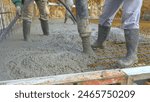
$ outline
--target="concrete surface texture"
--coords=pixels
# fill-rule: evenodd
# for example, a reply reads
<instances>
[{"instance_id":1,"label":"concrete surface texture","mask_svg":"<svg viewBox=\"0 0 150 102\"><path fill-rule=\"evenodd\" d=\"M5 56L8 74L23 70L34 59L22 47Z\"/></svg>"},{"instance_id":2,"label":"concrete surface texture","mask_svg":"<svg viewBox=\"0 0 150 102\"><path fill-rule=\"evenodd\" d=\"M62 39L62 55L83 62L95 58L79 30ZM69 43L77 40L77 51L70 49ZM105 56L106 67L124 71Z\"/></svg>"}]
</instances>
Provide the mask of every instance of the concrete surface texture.
<instances>
[{"instance_id":1,"label":"concrete surface texture","mask_svg":"<svg viewBox=\"0 0 150 102\"><path fill-rule=\"evenodd\" d=\"M124 45L119 48L115 46L121 46L119 45L109 44L107 49L106 50L96 51L95 51L98 56L96 57L90 56L83 53L82 52L82 43L77 30L77 25L73 25L70 19L66 24L63 23L63 19L52 19L49 21L50 35L48 36L43 36L39 20L36 20L32 22L31 33L31 40L32 41L28 42L23 41L22 26L23 25L16 25L10 35L7 39L0 43L0 80L7 80L27 78L36 77L56 75L72 73L84 72L89 71L100 70L106 68L111 68L113 61L115 64L115 60L114 57L116 57L121 54L123 54L125 51ZM108 42L122 42L124 43L124 39L123 30L119 28L112 28L110 35L108 38ZM91 41L92 43L96 40L97 36L97 24L91 24L91 32L92 30Z\"/></svg>"},{"instance_id":2,"label":"concrete surface texture","mask_svg":"<svg viewBox=\"0 0 150 102\"><path fill-rule=\"evenodd\" d=\"M23 41L23 37L21 25L17 26L15 26L14 30L7 39L0 43L0 80L7 80L27 78L45 76L58 75L63 74L83 72L90 71L101 70L105 68L116 68L113 65L118 56L123 56L126 51L125 50L123 31L122 29L118 28L112 28L112 29L108 38L108 43L109 41L113 42L120 41L124 43L120 45L119 45L111 43L112 44L108 44L105 50L99 50L94 52L97 54L97 57L93 57L82 53L82 44L77 29L77 25L73 25L70 19L68 23L66 24L63 23L63 19L52 19L49 21L50 35L45 37L42 33L40 24L39 20L37 20L33 21L31 29L31 40L32 41L28 42ZM91 24L92 35L91 36L91 41L92 43L96 40L97 36L97 24ZM149 53L147 56L143 55L142 54L141 60L137 66L141 66L143 65L150 64L148 61L149 61ZM139 45L143 47L139 51L143 53L143 52L148 50L150 49L143 46L147 46L147 44L145 45Z\"/></svg>"},{"instance_id":3,"label":"concrete surface texture","mask_svg":"<svg viewBox=\"0 0 150 102\"><path fill-rule=\"evenodd\" d=\"M76 25L74 25L70 22L67 22L67 24L63 24L63 20L56 19L51 19L49 23L50 27L50 35L46 36L42 35L41 27L40 26L40 22L36 20L32 23L31 37L31 41L27 42L23 41L22 26L17 26L10 36L4 41L0 43L0 80L8 80L24 78L36 77L54 75L72 73L83 72L95 70L100 70L104 67L109 68L115 63L116 58L123 56L125 52L125 48L124 44L116 45L111 43L107 46L106 50L99 50L95 51L98 57L98 59L82 53L82 45L81 40L78 33ZM150 55L148 51L150 51L149 44L140 44L138 56L139 56L139 63L134 66L139 66L150 65ZM108 36L108 41L122 42L124 43L124 39L123 30L119 28L113 28L109 37ZM92 25L92 34L91 38L92 44L96 40L97 32L97 25ZM143 24L147 26L142 26L142 33L145 33L148 38L150 34L149 27L149 23L146 22ZM147 8L145 11L149 9L150 6L142 7ZM53 17L57 18L54 13ZM56 12L56 14L62 14L57 12ZM144 0L148 2L148 0Z\"/></svg>"},{"instance_id":4,"label":"concrete surface texture","mask_svg":"<svg viewBox=\"0 0 150 102\"><path fill-rule=\"evenodd\" d=\"M32 25L31 36L31 40L32 41L28 42L23 41L23 39L22 28L18 27L8 39L0 43L0 80L3 80L34 77L41 76L53 75L71 73L81 72L90 70L87 65L94 62L93 61L96 59L90 57L89 59L89 56L82 53L82 47L81 40L78 34L76 25L74 25L68 21L66 25L63 22L63 20L59 21L52 20L49 24L50 26L50 34L51 35L47 36L42 35L41 29L39 21L37 22L33 22Z\"/></svg>"}]
</instances>

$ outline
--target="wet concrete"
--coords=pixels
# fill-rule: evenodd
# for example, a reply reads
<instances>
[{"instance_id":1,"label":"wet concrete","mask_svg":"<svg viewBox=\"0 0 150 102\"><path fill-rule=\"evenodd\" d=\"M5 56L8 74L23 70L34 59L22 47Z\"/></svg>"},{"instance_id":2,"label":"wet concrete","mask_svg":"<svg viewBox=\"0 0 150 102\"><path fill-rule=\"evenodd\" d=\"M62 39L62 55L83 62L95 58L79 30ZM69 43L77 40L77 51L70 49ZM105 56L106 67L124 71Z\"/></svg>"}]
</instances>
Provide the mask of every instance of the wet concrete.
<instances>
[{"instance_id":1,"label":"wet concrete","mask_svg":"<svg viewBox=\"0 0 150 102\"><path fill-rule=\"evenodd\" d=\"M116 42L109 40L111 41L106 41L106 48L104 49L99 49L95 50L95 51L98 56L99 60L95 63L88 65L91 67L103 66L108 69L113 68L119 68L115 66L115 64L118 58L123 57L121 56L125 56L126 51L125 42L116 43ZM141 66L143 66L150 65L150 45L149 41L150 35L150 22L148 21L141 21L140 24L140 36L145 37L143 38L147 38L148 39L144 42L140 42L138 49L138 53L139 61L138 63L133 65L132 67ZM113 27L119 27L121 26L120 20L115 20L113 23ZM119 35L120 34L122 34L122 32L123 31L119 30L118 29L118 33L119 36L116 37L124 37ZM97 24L98 22L98 20L91 20L91 23L93 23ZM116 30L115 29L115 33L117 33ZM123 38L119 38L119 40L121 39ZM113 29L115 28L111 28Z\"/></svg>"},{"instance_id":2,"label":"wet concrete","mask_svg":"<svg viewBox=\"0 0 150 102\"><path fill-rule=\"evenodd\" d=\"M22 29L21 26L16 28L16 32L15 30L7 39L1 43L0 44L0 80L8 80L24 78L36 77L56 75L63 74L83 72L90 71L105 69L116 68L118 68L113 66L118 58L125 55L126 51L125 44L123 43L115 43L112 41L107 41L107 44L106 49L102 50L99 49L94 51L96 52L97 58L92 58L88 55L85 55L82 51L82 45L81 40L78 33L76 25L73 25L70 21L65 24L64 24L62 19L58 19L56 20L54 19L49 21L50 29L50 35L48 36L43 36L40 25L39 21L33 21L31 31L31 40L32 41L28 42L23 41ZM148 43L140 43L138 54L139 59L139 63L135 64L133 67L137 66L141 66L150 65L150 44ZM150 26L145 22L143 24L147 26L143 26L142 30L145 34L149 35L149 29L146 29ZM96 36L91 36L91 40L93 43L96 38ZM97 26L98 25L91 24L93 28L93 26ZM119 26L118 22L114 25ZM113 29L117 29L119 28L115 28ZM93 32L97 32L95 31L93 30ZM143 30L144 28L146 31Z\"/></svg>"},{"instance_id":3,"label":"wet concrete","mask_svg":"<svg viewBox=\"0 0 150 102\"><path fill-rule=\"evenodd\" d=\"M66 25L65 23L64 25L63 20L58 20L52 19L54 20L50 20L49 24L50 28L50 35L45 37L42 33L40 24L39 20L33 21L31 29L31 40L32 41L28 42L23 41L22 27L20 24L20 27L16 27L15 31L11 34L10 35L7 39L0 43L0 80L7 80L25 78L35 77L46 76L72 73L83 72L87 71L94 70L87 66L89 64L94 63L95 58L90 56L83 53L82 52L82 45L80 37L77 30L77 26L68 21Z\"/></svg>"}]
</instances>

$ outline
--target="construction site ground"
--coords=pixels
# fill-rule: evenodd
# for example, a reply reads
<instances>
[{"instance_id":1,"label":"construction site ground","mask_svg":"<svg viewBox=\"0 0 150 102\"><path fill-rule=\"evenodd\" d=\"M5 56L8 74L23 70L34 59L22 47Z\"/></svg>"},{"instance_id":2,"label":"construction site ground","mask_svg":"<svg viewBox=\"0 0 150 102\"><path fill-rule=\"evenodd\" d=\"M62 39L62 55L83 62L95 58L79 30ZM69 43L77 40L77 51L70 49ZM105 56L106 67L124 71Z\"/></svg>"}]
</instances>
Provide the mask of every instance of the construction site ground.
<instances>
[{"instance_id":1,"label":"construction site ground","mask_svg":"<svg viewBox=\"0 0 150 102\"><path fill-rule=\"evenodd\" d=\"M116 37L112 40L108 39L106 49L100 49L94 50L96 54L97 58L82 53L82 43L79 35L77 29L77 25L73 25L73 23L69 20L66 25L63 23L63 19L50 19L49 23L50 27L50 35L45 37L42 33L39 20L35 20L32 22L31 35L31 41L27 42L23 41L22 26L20 25L16 25L13 30L7 38L7 39L0 43L0 81L5 80L9 80L26 78L57 75L63 74L83 72L99 70L111 69L121 68L115 66L115 63L118 58L125 55L126 51L125 45L124 41L116 41ZM139 45L138 52L139 62L132 67L150 65L150 45L149 40L145 41L142 40ZM150 38L150 21L141 21L141 35L146 38ZM97 30L97 20L92 20L90 25L92 29L91 43L93 43L96 38ZM113 28L113 33L117 29L116 33L119 34L123 31L118 28ZM115 21L112 27L117 27L120 25L119 21Z\"/></svg>"}]
</instances>

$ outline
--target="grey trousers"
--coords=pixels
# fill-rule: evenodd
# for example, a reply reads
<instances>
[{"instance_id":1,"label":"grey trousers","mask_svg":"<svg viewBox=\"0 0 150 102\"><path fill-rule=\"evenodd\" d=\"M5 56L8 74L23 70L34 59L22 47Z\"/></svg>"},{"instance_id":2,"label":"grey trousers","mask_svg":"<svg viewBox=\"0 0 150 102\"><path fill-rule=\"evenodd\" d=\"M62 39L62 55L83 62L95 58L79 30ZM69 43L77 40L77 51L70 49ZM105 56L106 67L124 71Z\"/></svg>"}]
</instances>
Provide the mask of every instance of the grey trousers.
<instances>
[{"instance_id":1,"label":"grey trousers","mask_svg":"<svg viewBox=\"0 0 150 102\"><path fill-rule=\"evenodd\" d=\"M37 5L38 8L40 13L40 19L44 20L48 20L49 19L48 14L49 16L49 12L47 2L49 0L34 0ZM34 8L34 2L33 2L29 5L28 6L24 11L23 9L23 19L30 21L32 21L33 12ZM26 1L28 0L25 0L24 4L28 3Z\"/></svg>"},{"instance_id":2,"label":"grey trousers","mask_svg":"<svg viewBox=\"0 0 150 102\"><path fill-rule=\"evenodd\" d=\"M141 9L143 1L144 0L105 0L105 2L102 15L101 14L99 24L103 26L108 26L109 28L112 24L114 18L118 10L122 7L122 28L125 29L139 29L139 24Z\"/></svg>"}]
</instances>

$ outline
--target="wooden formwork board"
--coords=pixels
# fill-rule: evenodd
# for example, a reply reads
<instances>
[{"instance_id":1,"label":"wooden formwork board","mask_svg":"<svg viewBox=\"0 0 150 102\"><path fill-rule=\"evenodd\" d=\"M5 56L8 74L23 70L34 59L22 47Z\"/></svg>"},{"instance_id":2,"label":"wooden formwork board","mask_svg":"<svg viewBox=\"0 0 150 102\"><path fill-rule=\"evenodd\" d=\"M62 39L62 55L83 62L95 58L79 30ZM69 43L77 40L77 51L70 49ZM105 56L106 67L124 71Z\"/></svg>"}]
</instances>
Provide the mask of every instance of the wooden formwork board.
<instances>
[{"instance_id":1,"label":"wooden formwork board","mask_svg":"<svg viewBox=\"0 0 150 102\"><path fill-rule=\"evenodd\" d=\"M117 77L122 77L126 75L122 72L119 71L121 70L109 70L107 71L100 71L88 72L82 73L68 74L64 75L50 76L35 78L24 79L16 80L8 81L0 82L0 84L12 84L16 85L19 84L24 85L33 84L31 85L36 84L47 84L51 85L58 84L63 84L78 83L78 84L83 82L95 80L102 80L109 79L113 79ZM118 83L118 82L119 81L115 82Z\"/></svg>"},{"instance_id":2,"label":"wooden formwork board","mask_svg":"<svg viewBox=\"0 0 150 102\"><path fill-rule=\"evenodd\" d=\"M146 85L150 85L150 81L146 81L145 84Z\"/></svg>"},{"instance_id":3,"label":"wooden formwork board","mask_svg":"<svg viewBox=\"0 0 150 102\"><path fill-rule=\"evenodd\" d=\"M85 85L97 85L114 84L129 84L133 83L133 81L146 79L150 79L150 66L145 66L143 67L132 68L122 69L108 70L96 71L90 72L78 73L62 75L52 76L41 77L25 79L13 80L6 81L2 81L1 80L0 85L60 85L64 84L66 85L70 84Z\"/></svg>"}]
</instances>

